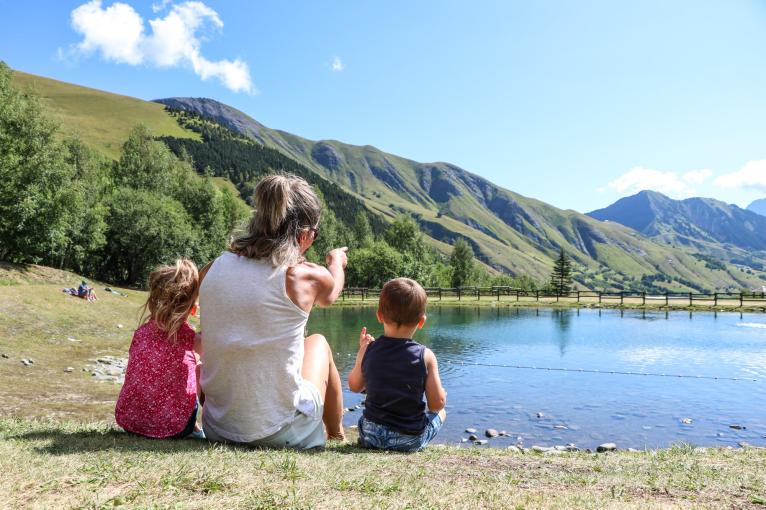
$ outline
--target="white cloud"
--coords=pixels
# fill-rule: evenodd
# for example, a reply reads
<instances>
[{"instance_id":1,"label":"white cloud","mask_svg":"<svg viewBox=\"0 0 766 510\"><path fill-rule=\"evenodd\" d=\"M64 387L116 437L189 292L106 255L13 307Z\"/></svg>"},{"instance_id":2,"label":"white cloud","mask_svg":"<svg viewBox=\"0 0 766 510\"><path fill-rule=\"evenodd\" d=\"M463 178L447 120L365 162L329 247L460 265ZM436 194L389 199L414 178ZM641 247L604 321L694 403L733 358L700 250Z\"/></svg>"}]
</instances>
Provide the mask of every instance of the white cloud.
<instances>
[{"instance_id":1,"label":"white cloud","mask_svg":"<svg viewBox=\"0 0 766 510\"><path fill-rule=\"evenodd\" d=\"M74 47L75 52L86 54L99 53L105 60L132 65L146 64L162 68L189 66L204 80L216 78L226 87L236 92L255 93L247 63L239 59L212 61L204 57L200 52L201 40L197 33L208 26L218 30L223 29L223 22L216 11L199 1L189 1L172 5L166 16L148 20L152 33L146 35L144 21L131 5L117 2L103 9L100 0L93 0L72 10L72 27L83 36L83 40ZM164 0L159 4L152 4L155 12L165 9L172 2Z\"/></svg>"},{"instance_id":2,"label":"white cloud","mask_svg":"<svg viewBox=\"0 0 766 510\"><path fill-rule=\"evenodd\" d=\"M759 191L766 191L766 160L759 160L757 161L751 161L747 163L738 171L723 175L716 178L713 183L715 186L725 188L748 188Z\"/></svg>"},{"instance_id":3,"label":"white cloud","mask_svg":"<svg viewBox=\"0 0 766 510\"><path fill-rule=\"evenodd\" d=\"M151 7L153 12L156 13L164 10L172 1L173 0L161 0L160 2L156 3L152 3Z\"/></svg>"},{"instance_id":4,"label":"white cloud","mask_svg":"<svg viewBox=\"0 0 766 510\"><path fill-rule=\"evenodd\" d=\"M339 72L344 70L345 66L340 58L341 57L335 56L333 59L332 65L331 66L333 71Z\"/></svg>"},{"instance_id":5,"label":"white cloud","mask_svg":"<svg viewBox=\"0 0 766 510\"><path fill-rule=\"evenodd\" d=\"M651 190L660 192L675 198L687 198L696 194L696 189L692 186L701 184L713 174L709 169L689 171L681 175L677 172L667 171L661 171L637 166L616 179L608 183L609 188L621 194L633 194L643 190Z\"/></svg>"}]
</instances>

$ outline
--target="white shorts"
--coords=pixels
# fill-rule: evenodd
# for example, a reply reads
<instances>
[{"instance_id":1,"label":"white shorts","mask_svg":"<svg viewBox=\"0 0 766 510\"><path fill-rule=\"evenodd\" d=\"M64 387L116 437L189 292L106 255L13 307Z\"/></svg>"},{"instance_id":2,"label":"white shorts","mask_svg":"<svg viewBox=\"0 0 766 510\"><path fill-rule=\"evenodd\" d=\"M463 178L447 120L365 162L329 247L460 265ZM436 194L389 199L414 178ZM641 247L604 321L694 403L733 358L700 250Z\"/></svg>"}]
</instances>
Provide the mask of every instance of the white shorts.
<instances>
[{"instance_id":1,"label":"white shorts","mask_svg":"<svg viewBox=\"0 0 766 510\"><path fill-rule=\"evenodd\" d=\"M320 393L314 384L307 380L303 380L300 389L300 399L295 415L294 420L272 435L246 443L237 443L252 446L279 448L306 449L325 446L325 433L322 419L323 411L323 405ZM216 434L205 431L207 437L214 441L226 441L223 439L219 439Z\"/></svg>"}]
</instances>

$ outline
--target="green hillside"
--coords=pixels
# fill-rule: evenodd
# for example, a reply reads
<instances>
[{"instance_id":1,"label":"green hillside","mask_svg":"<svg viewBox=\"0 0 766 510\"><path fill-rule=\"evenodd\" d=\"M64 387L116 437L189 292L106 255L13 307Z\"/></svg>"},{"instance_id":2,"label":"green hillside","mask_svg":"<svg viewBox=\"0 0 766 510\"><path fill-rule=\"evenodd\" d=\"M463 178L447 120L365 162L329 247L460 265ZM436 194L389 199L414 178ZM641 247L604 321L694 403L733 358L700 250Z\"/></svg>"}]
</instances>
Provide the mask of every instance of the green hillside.
<instances>
[{"instance_id":1,"label":"green hillside","mask_svg":"<svg viewBox=\"0 0 766 510\"><path fill-rule=\"evenodd\" d=\"M119 156L120 149L135 125L141 123L151 127L155 134L168 136L198 138L196 134L180 127L171 116L166 113L161 105L143 100L70 84L21 72L15 71L12 79L14 86L22 90L31 91L42 98L50 114L61 123L61 132L66 135L77 136L86 144L113 159Z\"/></svg>"},{"instance_id":2,"label":"green hillside","mask_svg":"<svg viewBox=\"0 0 766 510\"><path fill-rule=\"evenodd\" d=\"M479 259L497 270L544 280L549 274L553 259L561 247L573 257L577 268L576 278L582 287L610 289L669 288L678 290L759 288L766 283L766 275L758 270L747 272L732 265L713 269L697 256L693 247L675 247L653 241L622 225L599 221L574 211L566 211L501 188L480 177L448 163L420 163L381 151L371 146L355 146L335 141L311 141L283 131L269 129L241 112L213 100L176 98L162 101L210 118L277 151L338 186L352 197L359 198L372 213L389 220L403 212L415 217L429 245L448 255L455 240L462 237L469 241ZM199 139L199 135L179 126L162 105L16 72L14 83L43 95L46 107L61 121L64 134L78 134L84 142L113 158L136 123L145 123L155 133L166 138Z\"/></svg>"},{"instance_id":3,"label":"green hillside","mask_svg":"<svg viewBox=\"0 0 766 510\"><path fill-rule=\"evenodd\" d=\"M582 285L592 288L629 288L648 287L647 281L659 282L654 287L676 289L761 287L766 281L762 273L746 273L731 265L722 270L712 269L697 257L693 248L678 248L654 242L631 229L615 223L605 223L576 212L561 210L543 202L505 190L480 177L448 163L420 163L381 151L373 146L355 146L332 140L313 141L282 131L270 129L229 106L207 99L172 98L159 101L173 108L181 109L205 116L284 154L355 194L364 201L369 209L389 218L403 212L414 215L436 249L446 252L457 237L467 238L482 261L499 270L544 279L550 272L553 260L561 246L573 257L581 271L577 278Z\"/></svg>"}]
</instances>

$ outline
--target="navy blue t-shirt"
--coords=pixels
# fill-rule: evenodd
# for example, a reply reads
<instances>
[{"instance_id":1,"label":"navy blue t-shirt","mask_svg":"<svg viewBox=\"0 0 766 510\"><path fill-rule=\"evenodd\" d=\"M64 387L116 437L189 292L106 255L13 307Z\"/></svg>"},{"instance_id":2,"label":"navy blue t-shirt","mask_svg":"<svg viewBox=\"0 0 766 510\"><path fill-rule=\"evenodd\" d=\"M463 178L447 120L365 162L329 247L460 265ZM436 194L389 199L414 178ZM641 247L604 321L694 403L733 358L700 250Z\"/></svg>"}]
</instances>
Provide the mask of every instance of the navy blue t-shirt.
<instances>
[{"instance_id":1,"label":"navy blue t-shirt","mask_svg":"<svg viewBox=\"0 0 766 510\"><path fill-rule=\"evenodd\" d=\"M426 369L424 358L425 347L410 339L398 339L381 336L376 340L369 344L361 364L367 395L363 414L365 419L387 427L394 431L406 434L420 434L427 424L425 410L426 406L423 398L425 389Z\"/></svg>"}]
</instances>

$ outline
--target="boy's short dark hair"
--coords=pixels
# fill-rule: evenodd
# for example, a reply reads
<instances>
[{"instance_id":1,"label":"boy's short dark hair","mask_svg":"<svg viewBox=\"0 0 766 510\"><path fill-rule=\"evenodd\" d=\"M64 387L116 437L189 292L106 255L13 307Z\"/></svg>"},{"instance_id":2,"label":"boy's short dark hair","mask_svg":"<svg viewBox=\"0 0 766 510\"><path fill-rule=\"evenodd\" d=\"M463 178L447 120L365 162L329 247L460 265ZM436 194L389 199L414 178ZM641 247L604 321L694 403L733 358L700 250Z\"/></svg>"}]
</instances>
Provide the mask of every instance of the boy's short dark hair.
<instances>
[{"instance_id":1,"label":"boy's short dark hair","mask_svg":"<svg viewBox=\"0 0 766 510\"><path fill-rule=\"evenodd\" d=\"M397 278L386 282L381 291L379 301L379 310L384 322L407 326L416 325L425 314L427 295L422 286L412 279L406 278Z\"/></svg>"}]
</instances>

